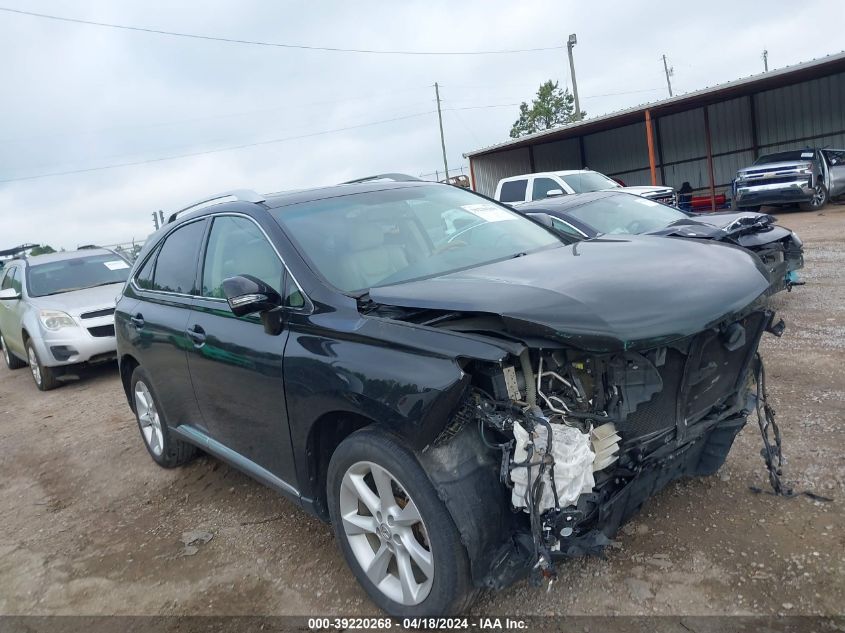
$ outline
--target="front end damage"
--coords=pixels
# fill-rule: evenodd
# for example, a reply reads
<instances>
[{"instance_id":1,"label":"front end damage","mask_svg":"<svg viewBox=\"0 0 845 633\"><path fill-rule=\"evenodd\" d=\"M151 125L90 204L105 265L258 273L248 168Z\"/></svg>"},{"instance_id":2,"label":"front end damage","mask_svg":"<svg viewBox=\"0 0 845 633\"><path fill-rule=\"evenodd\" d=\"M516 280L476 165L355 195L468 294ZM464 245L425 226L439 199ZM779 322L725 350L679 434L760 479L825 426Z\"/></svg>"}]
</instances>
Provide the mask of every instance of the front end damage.
<instances>
[{"instance_id":1,"label":"front end damage","mask_svg":"<svg viewBox=\"0 0 845 633\"><path fill-rule=\"evenodd\" d=\"M528 574L536 581L554 579L554 559L599 553L626 520L638 511L645 500L679 477L713 474L722 464L735 438L755 405L750 368L764 330L773 331L773 313L757 308L740 318L723 322L697 334L650 347L597 353L534 338L519 345L510 337L510 354L500 363L466 360L461 363L471 380L457 411L439 437L422 454L422 460L454 519L470 556L476 584L499 589Z\"/></svg>"}]
</instances>

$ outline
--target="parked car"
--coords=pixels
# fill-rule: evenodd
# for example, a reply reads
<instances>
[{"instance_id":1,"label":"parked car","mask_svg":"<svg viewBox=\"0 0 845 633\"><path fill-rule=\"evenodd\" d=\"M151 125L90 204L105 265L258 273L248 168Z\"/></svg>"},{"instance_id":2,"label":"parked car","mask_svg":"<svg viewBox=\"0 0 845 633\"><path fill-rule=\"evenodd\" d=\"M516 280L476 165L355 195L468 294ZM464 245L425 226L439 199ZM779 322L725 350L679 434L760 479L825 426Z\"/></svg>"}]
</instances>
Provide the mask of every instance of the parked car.
<instances>
[{"instance_id":1,"label":"parked car","mask_svg":"<svg viewBox=\"0 0 845 633\"><path fill-rule=\"evenodd\" d=\"M798 204L803 211L822 209L830 199L845 195L845 149L808 149L773 153L761 156L751 166L738 171L732 187L734 206L739 209L757 211L762 206L781 206Z\"/></svg>"},{"instance_id":2,"label":"parked car","mask_svg":"<svg viewBox=\"0 0 845 633\"><path fill-rule=\"evenodd\" d=\"M749 412L748 367L774 315L765 308L768 274L759 259L746 251L709 242L629 235L576 243L506 207L468 191L432 182L367 182L265 196L249 192L225 194L179 212L146 243L118 302L115 318L121 379L150 457L163 468L185 464L201 449L245 472L332 524L344 557L373 602L393 616L438 615L462 611L480 588L500 588L530 573L540 579L554 577L554 560L599 551L645 500L678 477L711 474L719 468Z\"/></svg>"},{"instance_id":3,"label":"parked car","mask_svg":"<svg viewBox=\"0 0 845 633\"><path fill-rule=\"evenodd\" d=\"M116 297L130 270L130 264L116 253L102 249L87 249L78 251L56 253L14 260L6 264L0 274L0 344L7 367L17 369L29 365L36 386L43 391L53 389L79 365L108 361L116 358L113 316Z\"/></svg>"},{"instance_id":4,"label":"parked car","mask_svg":"<svg viewBox=\"0 0 845 633\"><path fill-rule=\"evenodd\" d=\"M520 212L531 215L548 214L551 226L576 239L589 239L604 235L644 234L715 241L744 247L759 256L770 272L773 293L788 288L798 281L797 272L803 265L803 244L799 237L789 229L776 225L774 216L752 212L737 212L693 214L630 194L607 191L551 198L514 207Z\"/></svg>"},{"instance_id":5,"label":"parked car","mask_svg":"<svg viewBox=\"0 0 845 633\"><path fill-rule=\"evenodd\" d=\"M513 205L559 196L609 190L620 190L673 206L677 206L677 194L671 186L625 186L601 173L586 169L584 170L568 170L549 172L542 172L504 178L499 181L494 196L496 200Z\"/></svg>"}]
</instances>

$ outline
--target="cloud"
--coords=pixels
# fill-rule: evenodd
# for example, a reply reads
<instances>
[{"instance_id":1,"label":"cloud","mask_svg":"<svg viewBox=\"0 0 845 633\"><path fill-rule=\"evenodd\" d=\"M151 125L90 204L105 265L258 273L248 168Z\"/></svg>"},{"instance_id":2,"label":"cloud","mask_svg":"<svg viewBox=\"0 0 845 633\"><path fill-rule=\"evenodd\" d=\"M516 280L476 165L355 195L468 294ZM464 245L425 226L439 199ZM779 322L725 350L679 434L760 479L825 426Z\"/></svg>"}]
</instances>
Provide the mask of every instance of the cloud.
<instances>
[{"instance_id":1,"label":"cloud","mask_svg":"<svg viewBox=\"0 0 845 633\"><path fill-rule=\"evenodd\" d=\"M305 134L434 110L433 82L440 82L444 109L528 101L540 83L549 78L569 83L566 50L510 55L444 57L363 55L283 50L180 39L0 14L0 56L14 62L3 64L4 99L0 102L0 180L146 159ZM544 0L517 3L498 1L376 3L240 1L114 3L108 0L16 2L19 9L171 30L294 43L381 49L462 50L497 49L561 45L570 31L579 33L575 53L582 107L594 115L666 96L660 56L665 52L674 66L676 91L687 91L762 71L761 50L768 47L772 68L835 52L841 19L813 20L814 37L795 36L794 4L770 1L765 12L753 3L712 2L705 8L661 1L645 6L619 1L601 3L600 10L577 3ZM110 170L0 184L1 247L29 240L67 248L90 242L111 243L142 238L152 229L152 211L171 210L215 191L241 186L266 191L316 186L385 170L419 174L443 169L436 117L430 115L259 147ZM461 153L506 139L517 107L444 112L449 165L454 171L464 163ZM802 5L802 15L845 16L838 0L812 0Z\"/></svg>"}]
</instances>

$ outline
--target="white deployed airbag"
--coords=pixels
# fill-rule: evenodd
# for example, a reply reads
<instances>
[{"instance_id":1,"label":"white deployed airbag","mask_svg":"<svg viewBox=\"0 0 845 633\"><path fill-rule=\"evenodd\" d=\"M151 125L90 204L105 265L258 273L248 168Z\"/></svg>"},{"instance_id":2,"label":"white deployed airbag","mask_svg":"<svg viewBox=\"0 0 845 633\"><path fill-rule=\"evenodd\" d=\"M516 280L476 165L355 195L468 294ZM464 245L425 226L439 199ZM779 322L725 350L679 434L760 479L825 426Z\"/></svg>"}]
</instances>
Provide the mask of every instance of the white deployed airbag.
<instances>
[{"instance_id":1,"label":"white deployed airbag","mask_svg":"<svg viewBox=\"0 0 845 633\"><path fill-rule=\"evenodd\" d=\"M576 428L557 423L552 423L552 441L551 454L554 460L554 483L561 508L575 504L582 493L590 492L594 486L593 467L595 455L591 448L590 435L583 433ZM516 443L512 460L516 463L526 462L528 455L527 446L533 442L534 450L531 459L531 463L539 463L546 450L548 432L545 426L537 424L533 439L529 434L516 420L513 431ZM514 485L512 493L512 503L514 507L527 509L526 492L528 485L532 486L539 476L540 466L536 465L529 467L519 467L511 469L511 479ZM547 464L543 477L544 485L538 511L542 512L555 506L551 483L551 468Z\"/></svg>"}]
</instances>

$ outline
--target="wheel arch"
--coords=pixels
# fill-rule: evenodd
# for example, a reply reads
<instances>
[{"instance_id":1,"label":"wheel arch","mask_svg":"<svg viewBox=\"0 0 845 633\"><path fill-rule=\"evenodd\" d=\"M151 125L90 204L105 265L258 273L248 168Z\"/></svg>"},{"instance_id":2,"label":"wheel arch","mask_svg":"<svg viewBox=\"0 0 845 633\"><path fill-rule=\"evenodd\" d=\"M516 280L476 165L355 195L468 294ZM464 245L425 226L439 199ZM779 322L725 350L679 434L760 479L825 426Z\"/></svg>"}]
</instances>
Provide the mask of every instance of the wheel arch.
<instances>
[{"instance_id":1,"label":"wheel arch","mask_svg":"<svg viewBox=\"0 0 845 633\"><path fill-rule=\"evenodd\" d=\"M128 403L134 414L134 402L130 392L131 390L131 378L134 371L140 364L135 357L130 354L125 354L119 358L119 369L121 381Z\"/></svg>"},{"instance_id":2,"label":"wheel arch","mask_svg":"<svg viewBox=\"0 0 845 633\"><path fill-rule=\"evenodd\" d=\"M305 444L304 459L304 472L300 471L307 479L313 510L322 520L329 521L326 484L329 463L333 454L342 441L356 431L369 426L378 426L377 421L362 414L345 411L333 411L322 414L311 426Z\"/></svg>"}]
</instances>

